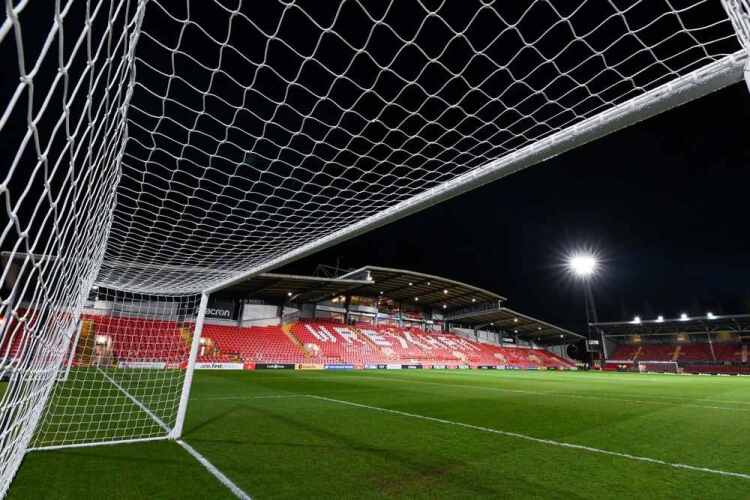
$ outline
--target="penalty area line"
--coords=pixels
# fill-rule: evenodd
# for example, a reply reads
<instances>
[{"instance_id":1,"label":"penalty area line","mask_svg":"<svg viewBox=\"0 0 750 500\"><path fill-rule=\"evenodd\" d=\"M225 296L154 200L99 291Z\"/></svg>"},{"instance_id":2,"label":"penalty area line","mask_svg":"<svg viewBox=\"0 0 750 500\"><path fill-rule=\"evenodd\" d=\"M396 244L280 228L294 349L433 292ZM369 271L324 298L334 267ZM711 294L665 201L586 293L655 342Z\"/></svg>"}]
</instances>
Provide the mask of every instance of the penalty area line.
<instances>
[{"instance_id":1,"label":"penalty area line","mask_svg":"<svg viewBox=\"0 0 750 500\"><path fill-rule=\"evenodd\" d=\"M238 498L244 500L251 500L251 497L240 488L207 459L190 445L181 439L175 441L182 447L202 465L220 482L225 486Z\"/></svg>"},{"instance_id":2,"label":"penalty area line","mask_svg":"<svg viewBox=\"0 0 750 500\"><path fill-rule=\"evenodd\" d=\"M740 473L678 463L674 463L658 459L602 449L566 442L534 437L529 435L470 424L396 410L379 407L348 401L314 395L306 395L310 398L345 405L413 418L489 433L552 446L583 451L598 454L617 457L635 461L665 466L673 468L713 474L728 477L750 480L750 474Z\"/></svg>"}]
</instances>

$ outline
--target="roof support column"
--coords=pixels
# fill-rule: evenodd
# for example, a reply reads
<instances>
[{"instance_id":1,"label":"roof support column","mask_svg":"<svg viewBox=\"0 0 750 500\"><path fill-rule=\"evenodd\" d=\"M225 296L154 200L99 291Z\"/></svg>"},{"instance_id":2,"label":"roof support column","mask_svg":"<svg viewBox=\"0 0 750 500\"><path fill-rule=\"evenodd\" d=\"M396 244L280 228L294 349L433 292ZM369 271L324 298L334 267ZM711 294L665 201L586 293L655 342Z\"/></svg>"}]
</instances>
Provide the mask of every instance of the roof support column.
<instances>
[{"instance_id":1,"label":"roof support column","mask_svg":"<svg viewBox=\"0 0 750 500\"><path fill-rule=\"evenodd\" d=\"M347 294L345 297L345 315L344 322L347 326L348 325L350 324L351 316L350 312L351 300L351 295Z\"/></svg>"}]
</instances>

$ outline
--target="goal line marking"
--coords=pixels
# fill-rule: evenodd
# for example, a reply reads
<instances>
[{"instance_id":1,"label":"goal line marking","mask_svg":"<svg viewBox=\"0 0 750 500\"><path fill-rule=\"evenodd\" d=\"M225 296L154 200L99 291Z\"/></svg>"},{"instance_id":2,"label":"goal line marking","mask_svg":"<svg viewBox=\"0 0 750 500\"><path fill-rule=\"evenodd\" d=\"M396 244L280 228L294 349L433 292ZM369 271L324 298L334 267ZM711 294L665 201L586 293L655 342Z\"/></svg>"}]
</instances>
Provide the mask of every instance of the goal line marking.
<instances>
[{"instance_id":1,"label":"goal line marking","mask_svg":"<svg viewBox=\"0 0 750 500\"><path fill-rule=\"evenodd\" d=\"M225 486L238 498L244 500L251 500L251 497L246 493L200 453L187 443L181 439L175 441L200 463L219 481Z\"/></svg>"},{"instance_id":2,"label":"goal line marking","mask_svg":"<svg viewBox=\"0 0 750 500\"><path fill-rule=\"evenodd\" d=\"M674 468L707 473L750 480L750 474L740 473L670 462L658 459L618 452L560 441L534 437L529 435L470 424L396 410L379 407L348 401L314 395L306 395L310 398L345 405L413 418L485 432L542 444L564 448L585 451L598 454L612 456L642 462L666 466Z\"/></svg>"}]
</instances>

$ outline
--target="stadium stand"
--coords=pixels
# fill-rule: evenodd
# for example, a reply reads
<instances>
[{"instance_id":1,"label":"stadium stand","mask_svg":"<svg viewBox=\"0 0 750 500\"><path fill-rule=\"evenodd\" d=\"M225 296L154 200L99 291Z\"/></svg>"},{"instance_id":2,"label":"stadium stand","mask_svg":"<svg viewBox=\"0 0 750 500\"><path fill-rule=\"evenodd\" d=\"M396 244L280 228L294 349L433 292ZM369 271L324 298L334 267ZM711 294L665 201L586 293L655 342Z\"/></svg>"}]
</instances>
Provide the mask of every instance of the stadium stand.
<instances>
[{"instance_id":1,"label":"stadium stand","mask_svg":"<svg viewBox=\"0 0 750 500\"><path fill-rule=\"evenodd\" d=\"M108 338L109 346L116 360L160 361L167 362L176 361L184 359L189 349L189 344L182 336L181 330L176 322L127 317L90 315L81 317L85 320L91 320L93 324L93 333L98 337Z\"/></svg>"},{"instance_id":2,"label":"stadium stand","mask_svg":"<svg viewBox=\"0 0 750 500\"><path fill-rule=\"evenodd\" d=\"M618 367L618 362L625 361L639 362L658 361L675 361L679 363L681 371L685 373L726 374L750 374L750 364L748 364L748 345L735 342L715 342L711 344L704 342L693 342L674 344L621 344L617 346L615 351L610 357L610 362L603 368L607 370L616 370L624 367ZM623 368L628 369L635 369L634 364L632 368L628 365Z\"/></svg>"},{"instance_id":3,"label":"stadium stand","mask_svg":"<svg viewBox=\"0 0 750 500\"><path fill-rule=\"evenodd\" d=\"M459 367L503 366L521 369L547 368L564 369L573 368L574 364L545 350L503 346L481 342L450 333L429 332L418 328L365 324L347 325L334 320L303 320L282 326L264 326L242 327L205 323L202 335L204 348L198 358L199 362L222 363L236 362L301 364L308 363L325 365L344 364L360 368L370 365L385 364L413 364ZM80 342L74 362L78 365L86 364L94 358L113 363L123 361L158 362L171 362L185 357L189 349L189 338L185 335L186 327L175 322L107 315L83 315L82 336L95 335L103 345L84 351ZM23 330L19 329L19 334L7 338L0 347L3 354L12 359L23 341Z\"/></svg>"},{"instance_id":4,"label":"stadium stand","mask_svg":"<svg viewBox=\"0 0 750 500\"><path fill-rule=\"evenodd\" d=\"M369 343L354 328L336 322L302 321L292 325L290 331L301 344L308 359L317 363L330 364L352 364L359 365L379 363L384 362L383 356L373 345Z\"/></svg>"},{"instance_id":5,"label":"stadium stand","mask_svg":"<svg viewBox=\"0 0 750 500\"><path fill-rule=\"evenodd\" d=\"M221 359L225 359L248 361L264 363L307 363L303 350L299 346L294 344L282 328L276 326L268 327L237 327L205 324L202 337L211 339L219 353L199 357L199 361L208 362L216 362Z\"/></svg>"},{"instance_id":6,"label":"stadium stand","mask_svg":"<svg viewBox=\"0 0 750 500\"><path fill-rule=\"evenodd\" d=\"M715 360L711 352L711 348L710 344L696 343L686 344L679 346L679 352L676 361L694 361Z\"/></svg>"}]
</instances>

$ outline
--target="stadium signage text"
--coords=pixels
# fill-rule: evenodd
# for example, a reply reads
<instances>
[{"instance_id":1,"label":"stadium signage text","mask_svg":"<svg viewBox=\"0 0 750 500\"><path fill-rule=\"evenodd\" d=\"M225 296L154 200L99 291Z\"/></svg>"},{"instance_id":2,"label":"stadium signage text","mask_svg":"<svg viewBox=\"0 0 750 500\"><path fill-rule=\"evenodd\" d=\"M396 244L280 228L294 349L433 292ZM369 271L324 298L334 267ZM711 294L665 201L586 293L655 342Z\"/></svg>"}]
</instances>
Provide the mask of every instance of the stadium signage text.
<instances>
[{"instance_id":1,"label":"stadium signage text","mask_svg":"<svg viewBox=\"0 0 750 500\"><path fill-rule=\"evenodd\" d=\"M206 308L206 316L216 318L222 318L231 319L231 310L227 309L211 308Z\"/></svg>"},{"instance_id":2,"label":"stadium signage text","mask_svg":"<svg viewBox=\"0 0 750 500\"><path fill-rule=\"evenodd\" d=\"M256 363L255 366L256 369L295 369L295 364L270 363Z\"/></svg>"},{"instance_id":3,"label":"stadium signage text","mask_svg":"<svg viewBox=\"0 0 750 500\"><path fill-rule=\"evenodd\" d=\"M244 364L240 362L195 362L195 369L201 369L224 370L244 370Z\"/></svg>"},{"instance_id":4,"label":"stadium signage text","mask_svg":"<svg viewBox=\"0 0 750 500\"><path fill-rule=\"evenodd\" d=\"M157 362L135 361L121 361L117 363L119 368L144 369L162 369L166 368L166 362Z\"/></svg>"},{"instance_id":5,"label":"stadium signage text","mask_svg":"<svg viewBox=\"0 0 750 500\"><path fill-rule=\"evenodd\" d=\"M322 364L300 363L302 364L297 364L296 369L299 370L320 370L324 369L324 365Z\"/></svg>"},{"instance_id":6,"label":"stadium signage text","mask_svg":"<svg viewBox=\"0 0 750 500\"><path fill-rule=\"evenodd\" d=\"M205 315L207 318L222 319L237 319L236 313L237 305L235 301L230 299L217 298L209 300Z\"/></svg>"}]
</instances>

